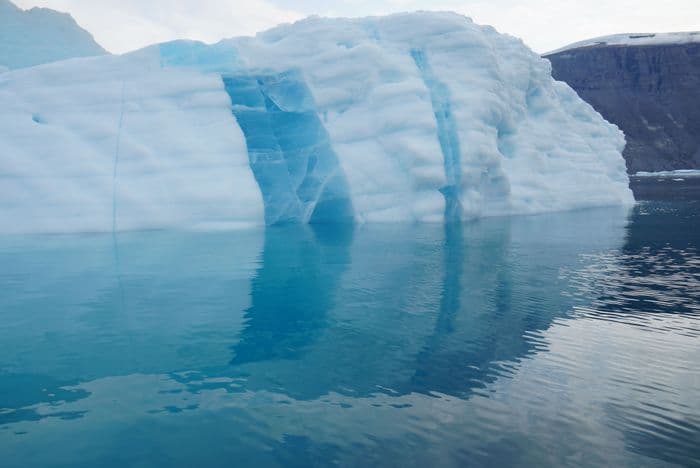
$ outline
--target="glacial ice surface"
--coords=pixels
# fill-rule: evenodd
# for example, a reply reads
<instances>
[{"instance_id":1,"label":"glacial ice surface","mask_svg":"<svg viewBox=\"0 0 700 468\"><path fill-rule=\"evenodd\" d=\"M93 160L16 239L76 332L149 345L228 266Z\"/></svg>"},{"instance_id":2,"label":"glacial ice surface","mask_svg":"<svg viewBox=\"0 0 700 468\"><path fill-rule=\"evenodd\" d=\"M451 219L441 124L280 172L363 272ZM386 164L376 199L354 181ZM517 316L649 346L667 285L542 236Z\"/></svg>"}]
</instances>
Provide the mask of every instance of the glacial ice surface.
<instances>
[{"instance_id":1,"label":"glacial ice surface","mask_svg":"<svg viewBox=\"0 0 700 468\"><path fill-rule=\"evenodd\" d=\"M266 223L342 221L351 221L353 217L352 206L348 185L331 144L330 139L317 114L311 93L298 73L290 72L276 75L223 75L224 86L232 101L233 112L245 136L250 164L263 196L266 209Z\"/></svg>"},{"instance_id":2,"label":"glacial ice surface","mask_svg":"<svg viewBox=\"0 0 700 468\"><path fill-rule=\"evenodd\" d=\"M0 73L0 230L6 232L102 231L175 227L205 229L292 222L440 222L495 215L522 214L632 203L623 156L624 136L563 83L553 81L549 63L527 48L521 41L452 13L417 13L358 19L311 18L249 37L229 39L213 45L178 40L125 55L78 59Z\"/></svg>"}]
</instances>

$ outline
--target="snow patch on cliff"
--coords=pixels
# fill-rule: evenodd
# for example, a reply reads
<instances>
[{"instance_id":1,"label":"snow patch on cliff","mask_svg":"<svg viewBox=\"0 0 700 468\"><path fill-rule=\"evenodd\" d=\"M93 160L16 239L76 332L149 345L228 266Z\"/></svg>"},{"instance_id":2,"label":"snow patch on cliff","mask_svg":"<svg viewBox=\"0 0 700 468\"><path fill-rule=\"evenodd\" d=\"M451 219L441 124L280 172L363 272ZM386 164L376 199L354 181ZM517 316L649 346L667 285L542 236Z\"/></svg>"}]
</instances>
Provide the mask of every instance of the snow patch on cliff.
<instances>
[{"instance_id":1,"label":"snow patch on cliff","mask_svg":"<svg viewBox=\"0 0 700 468\"><path fill-rule=\"evenodd\" d=\"M642 33L620 34L599 37L574 43L567 46L548 53L543 55L552 55L570 50L589 47L604 46L649 46L700 43L700 31L695 31L691 32L651 33Z\"/></svg>"}]
</instances>

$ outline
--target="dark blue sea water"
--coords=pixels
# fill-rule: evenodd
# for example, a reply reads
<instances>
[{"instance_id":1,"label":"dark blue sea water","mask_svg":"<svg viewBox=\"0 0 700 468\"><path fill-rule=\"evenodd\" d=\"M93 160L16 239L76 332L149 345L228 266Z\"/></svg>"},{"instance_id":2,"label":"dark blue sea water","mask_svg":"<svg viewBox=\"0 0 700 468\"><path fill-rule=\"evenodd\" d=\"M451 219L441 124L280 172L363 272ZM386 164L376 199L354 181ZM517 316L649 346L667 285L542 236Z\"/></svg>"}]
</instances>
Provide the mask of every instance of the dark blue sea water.
<instances>
[{"instance_id":1,"label":"dark blue sea water","mask_svg":"<svg viewBox=\"0 0 700 468\"><path fill-rule=\"evenodd\" d=\"M527 217L488 219L461 225L369 225L354 227L281 227L260 231L205 233L154 232L107 235L5 237L0 239L0 457L1 467L79 467L456 466L530 467L593 466L700 466L700 203L691 201L643 202L632 210L606 209Z\"/></svg>"}]
</instances>

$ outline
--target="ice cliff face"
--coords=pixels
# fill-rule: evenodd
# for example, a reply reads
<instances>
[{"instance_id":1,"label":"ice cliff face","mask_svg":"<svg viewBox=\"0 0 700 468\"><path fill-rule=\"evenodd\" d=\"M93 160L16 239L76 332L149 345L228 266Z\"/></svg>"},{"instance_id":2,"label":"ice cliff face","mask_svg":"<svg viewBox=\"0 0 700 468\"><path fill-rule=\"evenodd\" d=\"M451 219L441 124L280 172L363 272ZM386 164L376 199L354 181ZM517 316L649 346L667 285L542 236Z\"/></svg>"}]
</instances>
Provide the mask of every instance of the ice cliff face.
<instances>
[{"instance_id":1,"label":"ice cliff face","mask_svg":"<svg viewBox=\"0 0 700 468\"><path fill-rule=\"evenodd\" d=\"M0 73L5 69L17 69L77 57L102 55L107 52L94 41L93 37L76 23L70 15L43 8L35 8L26 11L17 7L8 0L0 0Z\"/></svg>"},{"instance_id":2,"label":"ice cliff face","mask_svg":"<svg viewBox=\"0 0 700 468\"><path fill-rule=\"evenodd\" d=\"M504 214L521 214L632 202L622 154L625 138L564 84L551 79L550 65L517 40L450 13L415 13L363 19L309 19L248 38L231 39L212 46L185 41L163 44L124 56L85 59L0 74L0 207L0 224L5 231L61 231L159 228L164 227L205 228L267 223L373 221L438 222Z\"/></svg>"}]
</instances>

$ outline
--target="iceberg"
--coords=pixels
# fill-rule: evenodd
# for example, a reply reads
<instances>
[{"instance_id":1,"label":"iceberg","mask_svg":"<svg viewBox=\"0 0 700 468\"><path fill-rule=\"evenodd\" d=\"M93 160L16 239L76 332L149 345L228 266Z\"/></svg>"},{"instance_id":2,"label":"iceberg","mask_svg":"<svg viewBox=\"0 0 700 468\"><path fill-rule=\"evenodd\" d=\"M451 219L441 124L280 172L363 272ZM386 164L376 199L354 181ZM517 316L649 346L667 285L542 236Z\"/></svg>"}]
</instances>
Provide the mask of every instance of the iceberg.
<instances>
[{"instance_id":1,"label":"iceberg","mask_svg":"<svg viewBox=\"0 0 700 468\"><path fill-rule=\"evenodd\" d=\"M313 17L248 37L233 38L211 45L184 40L152 46L126 55L82 58L0 73L0 231L5 232L74 232L172 228L214 229L265 224L343 222L438 222L468 220L476 217L535 213L634 203L622 154L626 141L618 128L606 121L565 84L552 79L550 65L517 39L453 13L409 13L358 19L328 19Z\"/></svg>"}]
</instances>

